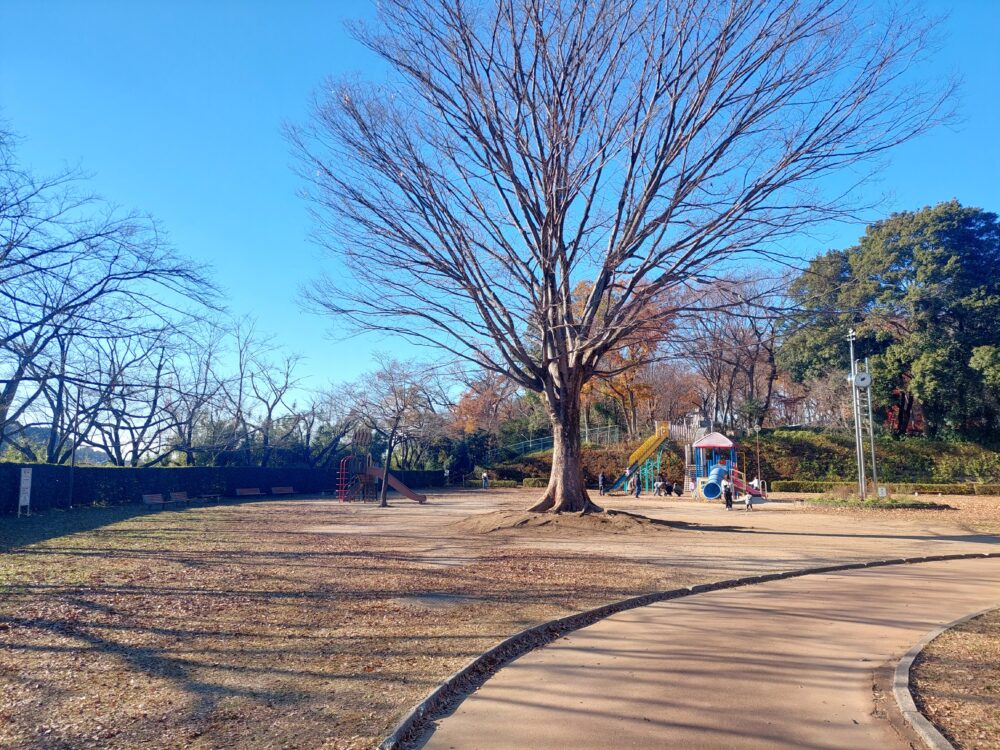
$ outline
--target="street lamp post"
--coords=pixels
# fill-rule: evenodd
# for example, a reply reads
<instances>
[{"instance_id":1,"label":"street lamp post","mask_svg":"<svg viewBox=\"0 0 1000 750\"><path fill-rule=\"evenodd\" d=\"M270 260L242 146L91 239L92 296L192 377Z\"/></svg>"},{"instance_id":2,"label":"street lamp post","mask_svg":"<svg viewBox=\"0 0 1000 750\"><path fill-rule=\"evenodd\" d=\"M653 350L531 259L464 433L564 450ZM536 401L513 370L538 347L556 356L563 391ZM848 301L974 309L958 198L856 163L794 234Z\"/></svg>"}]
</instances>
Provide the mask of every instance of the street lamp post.
<instances>
[{"instance_id":1,"label":"street lamp post","mask_svg":"<svg viewBox=\"0 0 1000 750\"><path fill-rule=\"evenodd\" d=\"M753 427L756 437L756 453L757 473L756 478L759 482L761 479L761 470L760 453L759 436L761 429L760 425L756 424Z\"/></svg>"}]
</instances>

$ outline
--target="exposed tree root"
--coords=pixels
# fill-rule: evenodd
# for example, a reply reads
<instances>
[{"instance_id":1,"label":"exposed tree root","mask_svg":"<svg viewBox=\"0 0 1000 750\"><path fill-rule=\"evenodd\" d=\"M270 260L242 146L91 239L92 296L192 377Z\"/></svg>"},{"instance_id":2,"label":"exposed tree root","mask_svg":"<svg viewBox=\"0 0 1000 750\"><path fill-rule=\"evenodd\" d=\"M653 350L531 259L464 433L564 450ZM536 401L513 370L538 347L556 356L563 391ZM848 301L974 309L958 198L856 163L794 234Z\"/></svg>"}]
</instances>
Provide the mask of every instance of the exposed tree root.
<instances>
[{"instance_id":1,"label":"exposed tree root","mask_svg":"<svg viewBox=\"0 0 1000 750\"><path fill-rule=\"evenodd\" d=\"M545 512L564 513L577 513L581 515L604 512L604 508L594 503L585 492L582 498L564 498L562 502L557 505L552 495L548 493L539 501L528 509L529 512L541 513Z\"/></svg>"}]
</instances>

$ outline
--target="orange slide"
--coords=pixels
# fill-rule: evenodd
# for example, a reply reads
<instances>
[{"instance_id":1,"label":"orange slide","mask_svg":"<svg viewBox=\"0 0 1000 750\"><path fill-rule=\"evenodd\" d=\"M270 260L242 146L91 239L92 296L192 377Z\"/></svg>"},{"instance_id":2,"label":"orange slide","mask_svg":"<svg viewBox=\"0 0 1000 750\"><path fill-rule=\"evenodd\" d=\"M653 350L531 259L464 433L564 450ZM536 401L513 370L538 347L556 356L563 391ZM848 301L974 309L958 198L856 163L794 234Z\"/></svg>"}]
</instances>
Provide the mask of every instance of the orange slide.
<instances>
[{"instance_id":1,"label":"orange slide","mask_svg":"<svg viewBox=\"0 0 1000 750\"><path fill-rule=\"evenodd\" d=\"M402 495L421 504L425 503L427 499L425 495L419 494L414 492L400 481L390 472L387 476L387 482L390 487L398 492ZM381 479L383 472L383 468L371 465L368 468L368 474L373 477Z\"/></svg>"}]
</instances>

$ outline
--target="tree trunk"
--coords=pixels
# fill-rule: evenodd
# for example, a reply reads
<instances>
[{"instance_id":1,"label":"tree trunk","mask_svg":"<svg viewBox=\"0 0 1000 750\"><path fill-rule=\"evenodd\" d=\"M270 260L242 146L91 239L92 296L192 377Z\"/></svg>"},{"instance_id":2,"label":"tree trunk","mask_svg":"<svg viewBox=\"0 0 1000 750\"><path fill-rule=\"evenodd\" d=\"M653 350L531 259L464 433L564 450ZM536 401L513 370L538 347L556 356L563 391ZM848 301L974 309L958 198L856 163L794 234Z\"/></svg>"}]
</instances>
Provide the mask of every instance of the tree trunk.
<instances>
[{"instance_id":1,"label":"tree trunk","mask_svg":"<svg viewBox=\"0 0 1000 750\"><path fill-rule=\"evenodd\" d=\"M549 483L543 498L529 509L534 512L575 512L579 513L602 512L602 508L591 501L584 482L580 454L580 408L579 389L574 392L562 392L554 406L549 405L549 415L552 423L553 439L552 465Z\"/></svg>"},{"instance_id":2,"label":"tree trunk","mask_svg":"<svg viewBox=\"0 0 1000 750\"><path fill-rule=\"evenodd\" d=\"M897 424L895 433L897 437L905 436L908 432L912 416L913 402L912 396L909 393L903 392L899 396L899 404Z\"/></svg>"},{"instance_id":3,"label":"tree trunk","mask_svg":"<svg viewBox=\"0 0 1000 750\"><path fill-rule=\"evenodd\" d=\"M399 420L398 416L389 435L383 470L379 499L379 503L380 507L388 507L387 497L388 479L390 465L392 457Z\"/></svg>"}]
</instances>

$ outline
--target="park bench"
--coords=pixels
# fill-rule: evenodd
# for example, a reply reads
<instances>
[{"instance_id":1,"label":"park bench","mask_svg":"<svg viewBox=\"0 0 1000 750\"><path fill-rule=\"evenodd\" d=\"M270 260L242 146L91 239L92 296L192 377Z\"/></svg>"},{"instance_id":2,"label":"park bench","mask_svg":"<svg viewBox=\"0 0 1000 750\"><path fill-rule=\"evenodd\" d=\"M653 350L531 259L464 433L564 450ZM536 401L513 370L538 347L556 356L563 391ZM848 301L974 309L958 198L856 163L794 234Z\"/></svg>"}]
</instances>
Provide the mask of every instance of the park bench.
<instances>
[{"instance_id":1,"label":"park bench","mask_svg":"<svg viewBox=\"0 0 1000 750\"><path fill-rule=\"evenodd\" d=\"M184 501L173 498L172 493L170 499L165 499L162 493L150 493L142 495L142 502L144 505L151 506L164 507Z\"/></svg>"},{"instance_id":2,"label":"park bench","mask_svg":"<svg viewBox=\"0 0 1000 750\"><path fill-rule=\"evenodd\" d=\"M293 487L287 486L283 486L279 487L271 487L271 495L290 495L295 493Z\"/></svg>"},{"instance_id":3,"label":"park bench","mask_svg":"<svg viewBox=\"0 0 1000 750\"><path fill-rule=\"evenodd\" d=\"M170 501L175 502L182 502L190 504L194 499L190 497L186 491L181 491L177 492L169 492Z\"/></svg>"},{"instance_id":4,"label":"park bench","mask_svg":"<svg viewBox=\"0 0 1000 750\"><path fill-rule=\"evenodd\" d=\"M264 493L258 488L238 488L234 491L237 497L244 497L263 496Z\"/></svg>"}]
</instances>

